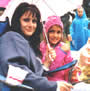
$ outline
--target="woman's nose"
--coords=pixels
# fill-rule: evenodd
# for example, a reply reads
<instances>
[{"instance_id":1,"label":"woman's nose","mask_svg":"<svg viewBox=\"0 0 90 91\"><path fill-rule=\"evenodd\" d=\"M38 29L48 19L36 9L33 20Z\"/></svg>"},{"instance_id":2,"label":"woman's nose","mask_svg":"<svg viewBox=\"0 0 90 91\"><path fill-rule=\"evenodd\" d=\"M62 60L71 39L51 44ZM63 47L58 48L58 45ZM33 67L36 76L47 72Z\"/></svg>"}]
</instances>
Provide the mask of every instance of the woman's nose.
<instances>
[{"instance_id":1,"label":"woman's nose","mask_svg":"<svg viewBox=\"0 0 90 91\"><path fill-rule=\"evenodd\" d=\"M31 22L30 20L28 23L29 26L32 26L33 24L32 20Z\"/></svg>"}]
</instances>

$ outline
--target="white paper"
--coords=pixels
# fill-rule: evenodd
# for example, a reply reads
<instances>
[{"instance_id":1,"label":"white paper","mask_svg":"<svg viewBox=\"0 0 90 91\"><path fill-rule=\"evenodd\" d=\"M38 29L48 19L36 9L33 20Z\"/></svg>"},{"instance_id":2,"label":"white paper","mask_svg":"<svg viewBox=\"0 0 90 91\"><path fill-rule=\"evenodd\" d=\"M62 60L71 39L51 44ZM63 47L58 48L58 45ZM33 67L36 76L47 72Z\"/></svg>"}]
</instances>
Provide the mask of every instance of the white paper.
<instances>
[{"instance_id":1,"label":"white paper","mask_svg":"<svg viewBox=\"0 0 90 91\"><path fill-rule=\"evenodd\" d=\"M13 85L17 85L22 84L22 83L24 79L28 73L28 72L18 67L17 67L10 65L9 64L9 68L7 76L6 81L7 82Z\"/></svg>"}]
</instances>

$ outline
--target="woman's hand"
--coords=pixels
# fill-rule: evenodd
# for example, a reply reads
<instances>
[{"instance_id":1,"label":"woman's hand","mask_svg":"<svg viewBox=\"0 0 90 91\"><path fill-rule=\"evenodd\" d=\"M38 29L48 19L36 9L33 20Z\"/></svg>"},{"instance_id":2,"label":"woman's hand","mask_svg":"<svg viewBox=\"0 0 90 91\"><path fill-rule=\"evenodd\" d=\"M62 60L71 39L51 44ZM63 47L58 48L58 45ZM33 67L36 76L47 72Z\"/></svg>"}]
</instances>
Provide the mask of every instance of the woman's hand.
<instances>
[{"instance_id":1,"label":"woman's hand","mask_svg":"<svg viewBox=\"0 0 90 91\"><path fill-rule=\"evenodd\" d=\"M58 85L60 89L60 91L71 91L71 87L72 88L74 87L70 84L66 82L62 81L58 81Z\"/></svg>"}]
</instances>

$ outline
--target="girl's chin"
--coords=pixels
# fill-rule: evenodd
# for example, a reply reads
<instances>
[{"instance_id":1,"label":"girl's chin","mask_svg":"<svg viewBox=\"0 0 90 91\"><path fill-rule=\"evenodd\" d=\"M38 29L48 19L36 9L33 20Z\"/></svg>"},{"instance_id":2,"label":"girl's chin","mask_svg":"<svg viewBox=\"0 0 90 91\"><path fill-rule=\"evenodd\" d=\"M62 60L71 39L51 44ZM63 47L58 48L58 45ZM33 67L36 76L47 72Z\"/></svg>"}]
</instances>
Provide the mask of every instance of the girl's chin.
<instances>
[{"instance_id":1,"label":"girl's chin","mask_svg":"<svg viewBox=\"0 0 90 91\"><path fill-rule=\"evenodd\" d=\"M52 45L50 46L55 46L60 42L54 42L50 44Z\"/></svg>"},{"instance_id":2,"label":"girl's chin","mask_svg":"<svg viewBox=\"0 0 90 91\"><path fill-rule=\"evenodd\" d=\"M59 42L54 42L51 44L55 45Z\"/></svg>"}]
</instances>

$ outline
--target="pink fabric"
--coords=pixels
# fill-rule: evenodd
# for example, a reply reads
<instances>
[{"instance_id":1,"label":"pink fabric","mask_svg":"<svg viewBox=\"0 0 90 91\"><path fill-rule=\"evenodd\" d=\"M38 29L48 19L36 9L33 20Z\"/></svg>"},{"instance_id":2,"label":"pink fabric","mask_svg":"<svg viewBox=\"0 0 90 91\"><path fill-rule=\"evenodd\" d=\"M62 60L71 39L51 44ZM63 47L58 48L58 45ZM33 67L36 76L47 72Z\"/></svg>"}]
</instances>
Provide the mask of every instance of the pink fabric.
<instances>
[{"instance_id":1,"label":"pink fabric","mask_svg":"<svg viewBox=\"0 0 90 91\"><path fill-rule=\"evenodd\" d=\"M11 0L0 0L0 7L6 8L6 7L10 1Z\"/></svg>"},{"instance_id":2,"label":"pink fabric","mask_svg":"<svg viewBox=\"0 0 90 91\"><path fill-rule=\"evenodd\" d=\"M49 68L51 70L53 70L66 64L72 61L74 59L72 59L70 51L68 52L67 53L60 49L60 47L64 44L62 43L58 44L55 48L56 54L56 58L52 63ZM60 81L61 80L68 81L69 74L68 74L70 69L68 69L54 73L50 76L48 76L48 79L52 81ZM43 63L45 60L45 56L46 48L46 44L43 40L40 45L40 49L42 53L43 56L42 61Z\"/></svg>"},{"instance_id":3,"label":"pink fabric","mask_svg":"<svg viewBox=\"0 0 90 91\"><path fill-rule=\"evenodd\" d=\"M55 25L59 25L62 29L63 32L63 24L60 17L58 16L49 16L45 22L44 27L43 37L45 38L45 34L44 34L46 31L46 35L48 31L51 26Z\"/></svg>"},{"instance_id":4,"label":"pink fabric","mask_svg":"<svg viewBox=\"0 0 90 91\"><path fill-rule=\"evenodd\" d=\"M63 31L63 24L59 16L50 16L49 18L48 16L47 22L46 20L44 27L47 34L49 28L54 25L58 25L61 26L61 27Z\"/></svg>"}]
</instances>

